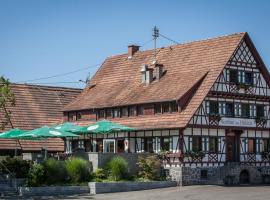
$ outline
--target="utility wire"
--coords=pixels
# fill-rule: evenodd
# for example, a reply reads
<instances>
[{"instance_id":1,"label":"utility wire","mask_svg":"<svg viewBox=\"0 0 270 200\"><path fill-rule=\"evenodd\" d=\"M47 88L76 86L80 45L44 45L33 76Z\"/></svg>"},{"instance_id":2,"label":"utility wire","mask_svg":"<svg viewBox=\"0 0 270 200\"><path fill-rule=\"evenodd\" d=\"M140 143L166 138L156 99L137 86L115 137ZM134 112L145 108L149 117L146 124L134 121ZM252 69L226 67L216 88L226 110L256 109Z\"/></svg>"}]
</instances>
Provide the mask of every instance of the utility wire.
<instances>
[{"instance_id":1,"label":"utility wire","mask_svg":"<svg viewBox=\"0 0 270 200\"><path fill-rule=\"evenodd\" d=\"M171 39L164 35L159 33L160 36L176 44L180 44L180 43L172 39Z\"/></svg>"},{"instance_id":2,"label":"utility wire","mask_svg":"<svg viewBox=\"0 0 270 200\"><path fill-rule=\"evenodd\" d=\"M32 79L24 81L19 81L16 83L20 83L31 82L41 80L49 79L57 77L64 76L75 73L77 72L86 70L90 68L96 67L102 64L100 63L95 65L94 65L83 68L78 69L76 70L64 73L57 74L52 76L42 77L34 79Z\"/></svg>"}]
</instances>

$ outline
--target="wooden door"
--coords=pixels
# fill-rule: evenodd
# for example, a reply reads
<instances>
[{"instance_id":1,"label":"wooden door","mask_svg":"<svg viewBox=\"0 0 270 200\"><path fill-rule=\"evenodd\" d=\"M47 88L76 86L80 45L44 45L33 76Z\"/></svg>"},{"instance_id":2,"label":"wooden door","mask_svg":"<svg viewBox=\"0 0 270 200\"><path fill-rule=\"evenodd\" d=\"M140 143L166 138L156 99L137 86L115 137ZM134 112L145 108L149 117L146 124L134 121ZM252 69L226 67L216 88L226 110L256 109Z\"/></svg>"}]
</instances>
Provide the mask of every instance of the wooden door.
<instances>
[{"instance_id":1,"label":"wooden door","mask_svg":"<svg viewBox=\"0 0 270 200\"><path fill-rule=\"evenodd\" d=\"M240 156L240 135L232 132L228 133L227 132L226 139L226 161L229 162L239 162Z\"/></svg>"}]
</instances>

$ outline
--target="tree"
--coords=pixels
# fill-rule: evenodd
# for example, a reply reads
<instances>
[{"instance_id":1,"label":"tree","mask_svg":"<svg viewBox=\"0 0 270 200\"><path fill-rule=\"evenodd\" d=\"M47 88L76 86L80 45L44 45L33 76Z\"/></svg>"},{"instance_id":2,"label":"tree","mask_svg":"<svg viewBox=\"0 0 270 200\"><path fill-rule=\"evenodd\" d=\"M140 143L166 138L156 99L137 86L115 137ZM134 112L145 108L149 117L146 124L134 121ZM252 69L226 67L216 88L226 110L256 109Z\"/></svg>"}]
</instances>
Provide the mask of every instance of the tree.
<instances>
[{"instance_id":1,"label":"tree","mask_svg":"<svg viewBox=\"0 0 270 200\"><path fill-rule=\"evenodd\" d=\"M14 106L15 106L15 97L11 89L9 80L4 78L2 75L0 78L0 112L3 117L1 117L0 122L0 129L3 130L5 129L6 125L10 124L12 128L14 128L11 119L11 111L8 109L10 108Z\"/></svg>"}]
</instances>

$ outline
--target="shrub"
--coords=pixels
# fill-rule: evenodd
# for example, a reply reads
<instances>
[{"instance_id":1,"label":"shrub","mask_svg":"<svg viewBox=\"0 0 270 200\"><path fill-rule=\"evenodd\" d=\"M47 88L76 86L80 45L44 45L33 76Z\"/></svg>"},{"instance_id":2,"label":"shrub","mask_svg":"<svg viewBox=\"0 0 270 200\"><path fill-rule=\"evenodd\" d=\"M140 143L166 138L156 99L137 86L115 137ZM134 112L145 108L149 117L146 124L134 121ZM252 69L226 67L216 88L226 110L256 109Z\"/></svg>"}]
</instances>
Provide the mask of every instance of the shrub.
<instances>
[{"instance_id":1,"label":"shrub","mask_svg":"<svg viewBox=\"0 0 270 200\"><path fill-rule=\"evenodd\" d=\"M27 180L26 182L27 186L31 187L35 187L40 186L43 184L44 184L45 178L44 173L44 169L43 165L39 164L34 164L31 168L28 175Z\"/></svg>"},{"instance_id":2,"label":"shrub","mask_svg":"<svg viewBox=\"0 0 270 200\"><path fill-rule=\"evenodd\" d=\"M110 178L112 178L114 181L118 181L127 177L128 173L128 165L127 161L124 158L117 156L113 158L107 165L108 170Z\"/></svg>"},{"instance_id":3,"label":"shrub","mask_svg":"<svg viewBox=\"0 0 270 200\"><path fill-rule=\"evenodd\" d=\"M67 175L66 173L66 169L64 163L65 162L54 160L56 159L49 159L42 163L44 170L45 182L49 185L55 184L58 183L63 183L66 179Z\"/></svg>"},{"instance_id":4,"label":"shrub","mask_svg":"<svg viewBox=\"0 0 270 200\"><path fill-rule=\"evenodd\" d=\"M158 156L149 156L145 157L141 156L138 158L138 162L137 164L139 168L139 172L138 173L139 177L148 180L159 180L160 178L161 163L157 157Z\"/></svg>"},{"instance_id":5,"label":"shrub","mask_svg":"<svg viewBox=\"0 0 270 200\"><path fill-rule=\"evenodd\" d=\"M5 174L9 174L10 172L17 178L26 178L28 175L28 173L32 165L32 162L24 160L23 159L14 157L14 158L7 157L6 159L1 161L2 164L0 164L0 172Z\"/></svg>"},{"instance_id":6,"label":"shrub","mask_svg":"<svg viewBox=\"0 0 270 200\"><path fill-rule=\"evenodd\" d=\"M106 179L107 178L107 174L105 170L101 168L97 168L93 175L94 175L94 178L97 179Z\"/></svg>"},{"instance_id":7,"label":"shrub","mask_svg":"<svg viewBox=\"0 0 270 200\"><path fill-rule=\"evenodd\" d=\"M71 158L71 159L66 161L66 167L67 173L71 182L74 183L78 183L82 182L89 181L91 176L90 163L80 158Z\"/></svg>"}]
</instances>

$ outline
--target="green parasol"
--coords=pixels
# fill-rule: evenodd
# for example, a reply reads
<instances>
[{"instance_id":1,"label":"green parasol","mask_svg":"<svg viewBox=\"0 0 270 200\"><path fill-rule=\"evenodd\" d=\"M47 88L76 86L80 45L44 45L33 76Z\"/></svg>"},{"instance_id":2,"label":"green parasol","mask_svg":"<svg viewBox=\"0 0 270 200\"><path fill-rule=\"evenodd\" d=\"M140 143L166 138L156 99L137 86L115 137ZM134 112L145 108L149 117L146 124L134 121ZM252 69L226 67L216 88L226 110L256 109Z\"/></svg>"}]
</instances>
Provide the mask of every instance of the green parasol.
<instances>
[{"instance_id":1,"label":"green parasol","mask_svg":"<svg viewBox=\"0 0 270 200\"><path fill-rule=\"evenodd\" d=\"M16 138L22 139L27 138L27 139L30 138L34 139L37 138L60 138L73 137L77 137L78 135L65 131L58 130L54 128L51 128L47 126L43 126L43 127L37 129L31 130L33 131L28 131L16 136Z\"/></svg>"},{"instance_id":2,"label":"green parasol","mask_svg":"<svg viewBox=\"0 0 270 200\"><path fill-rule=\"evenodd\" d=\"M0 136L1 139L14 139L14 137L18 137L17 136L22 134L26 132L27 131L19 129L15 128L17 129L12 129L8 131L1 133Z\"/></svg>"},{"instance_id":3,"label":"green parasol","mask_svg":"<svg viewBox=\"0 0 270 200\"><path fill-rule=\"evenodd\" d=\"M84 127L77 125L73 124L75 123L66 122L61 124L53 126L52 127L52 128L62 131L75 133L79 133L82 132Z\"/></svg>"},{"instance_id":4,"label":"green parasol","mask_svg":"<svg viewBox=\"0 0 270 200\"><path fill-rule=\"evenodd\" d=\"M86 131L97 134L100 133L107 134L107 133L124 132L135 131L135 129L130 127L119 124L106 120L102 120L92 125L84 127L82 130L84 131L82 132L88 132Z\"/></svg>"}]
</instances>

